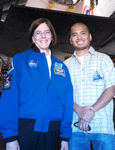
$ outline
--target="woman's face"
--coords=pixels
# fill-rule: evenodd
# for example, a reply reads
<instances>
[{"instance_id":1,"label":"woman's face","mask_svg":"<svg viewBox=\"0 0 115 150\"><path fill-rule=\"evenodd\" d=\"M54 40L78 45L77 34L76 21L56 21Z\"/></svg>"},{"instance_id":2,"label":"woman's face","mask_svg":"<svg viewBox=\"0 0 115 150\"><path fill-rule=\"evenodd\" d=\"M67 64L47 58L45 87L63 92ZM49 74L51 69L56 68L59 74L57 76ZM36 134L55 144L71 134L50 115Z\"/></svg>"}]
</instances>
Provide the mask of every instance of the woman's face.
<instances>
[{"instance_id":1,"label":"woman's face","mask_svg":"<svg viewBox=\"0 0 115 150\"><path fill-rule=\"evenodd\" d=\"M46 23L43 23L39 25L35 30L33 34L32 39L33 43L35 43L35 44L40 50L41 51L43 52L50 49L49 48L52 38L52 35L50 30Z\"/></svg>"}]
</instances>

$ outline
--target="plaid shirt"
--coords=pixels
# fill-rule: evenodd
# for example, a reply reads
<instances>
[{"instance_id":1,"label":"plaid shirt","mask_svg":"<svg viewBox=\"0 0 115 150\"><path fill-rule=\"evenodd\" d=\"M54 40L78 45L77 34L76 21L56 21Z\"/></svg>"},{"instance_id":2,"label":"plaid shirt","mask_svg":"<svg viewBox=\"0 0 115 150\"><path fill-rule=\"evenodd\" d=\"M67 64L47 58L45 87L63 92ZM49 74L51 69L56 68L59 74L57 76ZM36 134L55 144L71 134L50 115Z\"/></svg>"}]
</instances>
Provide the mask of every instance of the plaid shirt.
<instances>
[{"instance_id":1,"label":"plaid shirt","mask_svg":"<svg viewBox=\"0 0 115 150\"><path fill-rule=\"evenodd\" d=\"M97 100L100 96L104 90L114 85L115 85L115 71L113 63L109 56L105 54L97 52L92 48L94 47L90 47L89 51L86 54L83 59L82 63L80 63L78 56L77 58L76 52L68 59L64 61L69 70L73 86L74 90L74 102L81 106L92 106ZM113 100L111 100L109 104L95 113L95 115L90 123L91 129L92 130L87 132L91 133L103 133L114 134L113 115ZM79 131L80 132L84 132L73 126L73 124L79 120L78 116L74 111L73 116L73 121L72 126L73 132Z\"/></svg>"}]
</instances>

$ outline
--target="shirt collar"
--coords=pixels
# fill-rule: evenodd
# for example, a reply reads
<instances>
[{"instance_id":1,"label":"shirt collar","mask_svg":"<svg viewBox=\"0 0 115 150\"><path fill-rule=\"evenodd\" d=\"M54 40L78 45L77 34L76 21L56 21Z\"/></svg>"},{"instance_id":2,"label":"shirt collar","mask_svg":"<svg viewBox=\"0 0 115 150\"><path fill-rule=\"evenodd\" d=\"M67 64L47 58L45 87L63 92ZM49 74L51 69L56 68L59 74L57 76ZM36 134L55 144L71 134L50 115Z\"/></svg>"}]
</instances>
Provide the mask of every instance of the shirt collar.
<instances>
[{"instance_id":1,"label":"shirt collar","mask_svg":"<svg viewBox=\"0 0 115 150\"><path fill-rule=\"evenodd\" d=\"M39 48L35 45L32 47L32 50L35 52L40 52Z\"/></svg>"},{"instance_id":2,"label":"shirt collar","mask_svg":"<svg viewBox=\"0 0 115 150\"><path fill-rule=\"evenodd\" d=\"M40 52L39 48L35 45L32 47L32 50L35 52ZM49 48L49 55L46 57L51 57L51 50Z\"/></svg>"},{"instance_id":3,"label":"shirt collar","mask_svg":"<svg viewBox=\"0 0 115 150\"><path fill-rule=\"evenodd\" d=\"M93 55L95 55L95 51L93 47L91 45L88 51L88 53L89 53Z\"/></svg>"},{"instance_id":4,"label":"shirt collar","mask_svg":"<svg viewBox=\"0 0 115 150\"><path fill-rule=\"evenodd\" d=\"M86 55L89 53L93 55L95 55L95 51L93 47L91 45L88 51L87 51ZM73 56L78 57L76 54L76 51L74 51Z\"/></svg>"},{"instance_id":5,"label":"shirt collar","mask_svg":"<svg viewBox=\"0 0 115 150\"><path fill-rule=\"evenodd\" d=\"M49 48L49 54L45 57L51 57L51 50Z\"/></svg>"}]
</instances>

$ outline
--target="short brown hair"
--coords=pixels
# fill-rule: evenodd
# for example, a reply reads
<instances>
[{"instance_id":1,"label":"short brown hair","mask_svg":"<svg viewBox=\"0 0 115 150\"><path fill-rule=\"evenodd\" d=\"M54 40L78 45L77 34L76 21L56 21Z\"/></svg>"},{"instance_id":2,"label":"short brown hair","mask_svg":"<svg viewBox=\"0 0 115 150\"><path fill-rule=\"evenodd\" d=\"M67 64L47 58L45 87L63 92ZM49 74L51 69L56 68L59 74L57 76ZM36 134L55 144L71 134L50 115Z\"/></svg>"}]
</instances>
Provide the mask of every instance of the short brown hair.
<instances>
[{"instance_id":1,"label":"short brown hair","mask_svg":"<svg viewBox=\"0 0 115 150\"><path fill-rule=\"evenodd\" d=\"M38 18L40 19L35 19L37 20L33 21L29 28L28 32L28 36L29 42L31 45L32 47L34 44L32 41L32 37L35 30L40 24L45 23L46 23L50 30L52 35L52 40L50 46L50 48L55 46L57 43L57 36L54 28L52 24L48 19L44 18Z\"/></svg>"}]
</instances>

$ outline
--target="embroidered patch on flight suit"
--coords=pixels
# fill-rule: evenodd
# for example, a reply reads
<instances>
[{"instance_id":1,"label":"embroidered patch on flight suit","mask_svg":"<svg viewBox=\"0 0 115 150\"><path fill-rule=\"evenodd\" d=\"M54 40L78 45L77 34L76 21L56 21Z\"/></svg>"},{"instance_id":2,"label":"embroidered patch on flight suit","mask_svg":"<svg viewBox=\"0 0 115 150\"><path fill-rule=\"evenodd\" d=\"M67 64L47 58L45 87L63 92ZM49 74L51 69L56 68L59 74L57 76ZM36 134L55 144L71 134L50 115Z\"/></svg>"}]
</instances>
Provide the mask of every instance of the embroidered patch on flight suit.
<instances>
[{"instance_id":1,"label":"embroidered patch on flight suit","mask_svg":"<svg viewBox=\"0 0 115 150\"><path fill-rule=\"evenodd\" d=\"M30 60L29 62L29 66L32 67L37 67L38 62L34 62L34 60Z\"/></svg>"},{"instance_id":2,"label":"embroidered patch on flight suit","mask_svg":"<svg viewBox=\"0 0 115 150\"><path fill-rule=\"evenodd\" d=\"M55 63L54 67L55 65L54 69L54 73L60 75L64 76L65 78L65 71L66 70L62 69L63 65L64 64L60 63L55 62Z\"/></svg>"},{"instance_id":3,"label":"embroidered patch on flight suit","mask_svg":"<svg viewBox=\"0 0 115 150\"><path fill-rule=\"evenodd\" d=\"M55 66L54 64L55 68L62 69L63 65L64 64L60 63L55 62Z\"/></svg>"},{"instance_id":4,"label":"embroidered patch on flight suit","mask_svg":"<svg viewBox=\"0 0 115 150\"><path fill-rule=\"evenodd\" d=\"M54 68L54 73L60 75L64 76L65 78L65 70L62 69Z\"/></svg>"},{"instance_id":5,"label":"embroidered patch on flight suit","mask_svg":"<svg viewBox=\"0 0 115 150\"><path fill-rule=\"evenodd\" d=\"M7 75L5 80L6 80L3 87L3 90L9 89L11 86L11 81L12 75Z\"/></svg>"}]
</instances>

